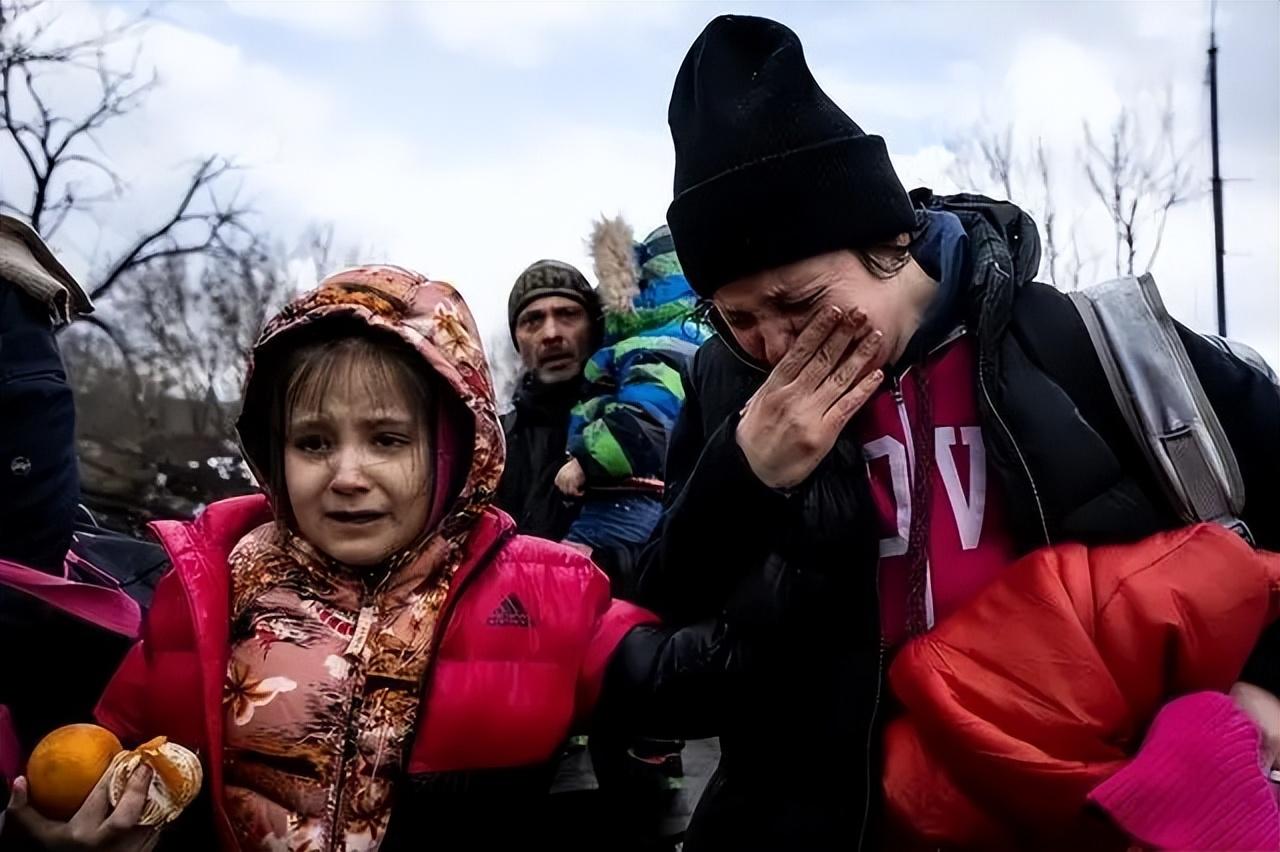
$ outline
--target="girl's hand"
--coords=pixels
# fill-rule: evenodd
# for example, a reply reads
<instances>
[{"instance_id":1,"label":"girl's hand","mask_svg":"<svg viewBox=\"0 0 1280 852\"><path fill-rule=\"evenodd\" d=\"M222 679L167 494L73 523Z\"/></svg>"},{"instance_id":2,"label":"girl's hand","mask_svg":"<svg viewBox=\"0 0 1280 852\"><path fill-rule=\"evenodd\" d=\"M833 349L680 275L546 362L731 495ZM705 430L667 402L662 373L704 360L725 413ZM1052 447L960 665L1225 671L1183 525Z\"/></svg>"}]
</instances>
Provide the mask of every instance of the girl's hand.
<instances>
[{"instance_id":1,"label":"girl's hand","mask_svg":"<svg viewBox=\"0 0 1280 852\"><path fill-rule=\"evenodd\" d=\"M555 482L557 489L567 496L574 497L583 497L586 481L585 474L579 462L574 458L570 458L556 475Z\"/></svg>"},{"instance_id":2,"label":"girl's hand","mask_svg":"<svg viewBox=\"0 0 1280 852\"><path fill-rule=\"evenodd\" d=\"M28 784L25 778L17 778L13 785L10 802L5 814L6 832L16 826L44 849L65 852L76 850L101 850L105 852L145 852L154 848L160 836L159 828L137 826L147 797L153 770L141 764L132 774L122 796L114 809L110 807L108 791L110 773L104 773L82 806L67 823L50 820L39 814L29 802Z\"/></svg>"}]
</instances>

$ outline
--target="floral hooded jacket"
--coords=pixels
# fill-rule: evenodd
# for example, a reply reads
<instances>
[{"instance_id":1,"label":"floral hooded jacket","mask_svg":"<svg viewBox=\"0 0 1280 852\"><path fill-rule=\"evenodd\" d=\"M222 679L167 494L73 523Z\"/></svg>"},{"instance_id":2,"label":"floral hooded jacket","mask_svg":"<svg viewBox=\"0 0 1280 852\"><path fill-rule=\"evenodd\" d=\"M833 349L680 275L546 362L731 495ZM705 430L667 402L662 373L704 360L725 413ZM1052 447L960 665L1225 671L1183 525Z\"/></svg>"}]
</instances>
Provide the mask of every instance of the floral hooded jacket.
<instances>
[{"instance_id":1,"label":"floral hooded jacket","mask_svg":"<svg viewBox=\"0 0 1280 852\"><path fill-rule=\"evenodd\" d=\"M608 580L588 560L559 545L515 535L511 519L490 506L505 452L486 363L469 311L454 288L396 267L374 266L340 272L289 305L267 325L255 349L239 427L246 458L258 473L264 469L272 364L329 319L346 318L407 342L449 392L433 426L436 488L429 531L416 545L393 558L375 582L331 560L275 520L267 497L255 496L214 503L194 522L155 525L175 568L160 586L143 635L106 691L98 710L99 721L130 741L164 734L201 752L222 846L249 849L381 849L405 778L459 771L533 766L547 762L567 733L590 712L599 693L606 663L626 631L653 618L638 608L610 600Z\"/></svg>"}]
</instances>

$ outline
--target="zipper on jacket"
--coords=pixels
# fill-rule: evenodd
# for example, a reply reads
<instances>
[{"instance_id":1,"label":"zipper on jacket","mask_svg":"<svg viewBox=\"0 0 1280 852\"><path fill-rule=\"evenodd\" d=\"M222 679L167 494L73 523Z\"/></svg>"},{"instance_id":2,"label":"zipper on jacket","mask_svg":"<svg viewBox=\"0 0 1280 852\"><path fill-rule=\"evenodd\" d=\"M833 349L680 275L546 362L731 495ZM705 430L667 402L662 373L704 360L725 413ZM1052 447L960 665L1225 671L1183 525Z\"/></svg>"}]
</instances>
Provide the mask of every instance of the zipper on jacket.
<instances>
[{"instance_id":1,"label":"zipper on jacket","mask_svg":"<svg viewBox=\"0 0 1280 852\"><path fill-rule=\"evenodd\" d=\"M901 374L893 377L891 388L892 397L895 401L900 423L903 430L908 466L907 471L908 483L908 517L915 508L910 505L910 496L916 469L914 439L904 396L901 385L901 376L905 375L906 371Z\"/></svg>"},{"instance_id":2,"label":"zipper on jacket","mask_svg":"<svg viewBox=\"0 0 1280 852\"><path fill-rule=\"evenodd\" d=\"M347 782L346 771L359 746L358 738L351 735L352 723L358 707L361 703L366 683L363 652L376 615L376 608L372 605L377 590L371 592L366 589L361 592L360 608L355 629L343 656L350 659L354 656L353 668L348 674L355 682L349 695L342 730L342 746L336 776L336 782L331 801L328 848L334 852L342 848L338 844L344 790ZM345 835L341 841L345 845Z\"/></svg>"},{"instance_id":3,"label":"zipper on jacket","mask_svg":"<svg viewBox=\"0 0 1280 852\"><path fill-rule=\"evenodd\" d=\"M863 852L870 815L873 785L880 780L873 775L874 763L872 758L878 712L881 701L886 647L882 624L879 633L875 696L868 722L865 750L864 801L864 810L857 843L856 852ZM879 559L875 566L875 604L878 613L880 606L880 580Z\"/></svg>"},{"instance_id":4,"label":"zipper on jacket","mask_svg":"<svg viewBox=\"0 0 1280 852\"><path fill-rule=\"evenodd\" d=\"M1048 546L1052 544L1047 525L1042 503L1028 464L1010 429L994 404L985 379L981 352L979 352L978 384L988 405L998 424L1003 431L1018 458L1033 496L1036 507L1045 545ZM998 263L993 265L994 271L1007 279L1011 276L1001 268Z\"/></svg>"},{"instance_id":5,"label":"zipper on jacket","mask_svg":"<svg viewBox=\"0 0 1280 852\"><path fill-rule=\"evenodd\" d=\"M884 673L885 645L882 628L879 642L876 675L876 690L872 709L868 723L865 753L865 762L864 811L858 837L857 852L863 851L869 819L872 796L872 784L879 780L873 778L873 762L872 757L878 711L881 702ZM876 572L876 605L879 606L879 570L877 565Z\"/></svg>"},{"instance_id":6,"label":"zipper on jacket","mask_svg":"<svg viewBox=\"0 0 1280 852\"><path fill-rule=\"evenodd\" d=\"M341 847L332 844L337 840L337 829L341 823L340 812L346 769L349 763L346 738L365 687L366 677L361 657L376 614L372 602L378 591L390 578L390 573L373 592L362 592L360 612L356 627L345 654L355 654L360 661L357 687L351 694L345 721L343 750L339 765L338 781L333 804L333 819L330 835L332 852L339 852ZM407 777L408 761L419 729L424 719L422 711L426 705L425 685L429 683L438 649L452 612L464 589L497 552L514 534L513 530L507 530L498 535L473 568L463 577L460 585L449 593L434 626L427 665L423 674L423 692L419 706L419 717L404 743L403 765ZM352 746L358 749L358 742L353 738Z\"/></svg>"},{"instance_id":7,"label":"zipper on jacket","mask_svg":"<svg viewBox=\"0 0 1280 852\"><path fill-rule=\"evenodd\" d=\"M359 747L359 737L351 735L352 722L358 708L363 702L367 676L365 669L365 649L377 615L376 601L383 588L391 585L395 571L388 571L371 590L366 586L361 590L360 605L352 637L343 653L344 658L354 658L353 670L348 676L355 675L355 684L350 694L342 730L342 745L332 802L330 829L330 849L339 852L338 831L342 824L341 810L346 782L346 771ZM345 835L342 840L345 847Z\"/></svg>"}]
</instances>

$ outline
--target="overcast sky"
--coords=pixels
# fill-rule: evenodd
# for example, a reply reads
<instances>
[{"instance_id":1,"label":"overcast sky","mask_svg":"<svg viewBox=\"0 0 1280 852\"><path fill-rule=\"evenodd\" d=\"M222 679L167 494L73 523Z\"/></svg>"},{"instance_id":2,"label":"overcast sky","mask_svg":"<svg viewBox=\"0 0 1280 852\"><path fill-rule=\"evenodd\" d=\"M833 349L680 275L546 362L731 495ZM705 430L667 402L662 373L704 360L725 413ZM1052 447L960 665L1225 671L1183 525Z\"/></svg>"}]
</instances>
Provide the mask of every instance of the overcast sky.
<instances>
[{"instance_id":1,"label":"overcast sky","mask_svg":"<svg viewBox=\"0 0 1280 852\"><path fill-rule=\"evenodd\" d=\"M642 233L661 222L671 195L672 155L665 113L674 75L690 43L713 15L733 11L775 17L799 33L820 85L867 131L885 136L904 183L958 190L949 176L955 145L981 121L994 128L1012 120L1021 147L1040 137L1052 153L1058 221L1074 225L1095 279L1114 271L1105 214L1088 193L1078 162L1084 121L1103 132L1123 105L1149 111L1169 91L1175 104L1179 146L1190 149L1199 190L1209 187L1208 98L1204 83L1210 9L1204 2L686 3L470 3L462 4L212 1L161 5L142 45L142 62L157 68L162 83L141 111L104 134L101 142L131 186L128 199L100 229L82 221L67 230L60 245L82 269L97 249L125 240L172 193L182 165L207 152L229 153L250 167L243 187L261 213L257 224L286 239L311 222L334 223L339 243L456 283L471 304L489 339L502 334L509 285L524 266L540 257L560 257L590 270L583 242L594 216L622 211ZM1219 3L1222 164L1225 177L1230 332L1280 362L1280 4L1261 0ZM1206 191L1175 212L1153 269L1174 315L1201 329L1214 327L1212 214ZM138 12L138 5L58 3L68 26L91 28L95 19Z\"/></svg>"}]
</instances>

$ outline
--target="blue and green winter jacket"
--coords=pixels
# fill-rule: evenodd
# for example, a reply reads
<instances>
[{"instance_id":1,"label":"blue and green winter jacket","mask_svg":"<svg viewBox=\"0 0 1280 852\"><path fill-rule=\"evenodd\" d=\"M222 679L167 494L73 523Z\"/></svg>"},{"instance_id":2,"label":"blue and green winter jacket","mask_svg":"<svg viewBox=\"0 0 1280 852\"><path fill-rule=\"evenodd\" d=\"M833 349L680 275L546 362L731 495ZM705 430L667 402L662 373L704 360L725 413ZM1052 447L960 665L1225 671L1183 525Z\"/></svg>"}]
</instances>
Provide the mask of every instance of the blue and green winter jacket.
<instances>
[{"instance_id":1,"label":"blue and green winter jacket","mask_svg":"<svg viewBox=\"0 0 1280 852\"><path fill-rule=\"evenodd\" d=\"M598 223L591 239L605 322L604 347L587 362L584 372L587 386L582 402L574 407L569 426L568 453L578 460L586 474L587 488L625 485L637 480L662 481L668 438L684 400L682 376L698 347L710 336L711 328L694 317L697 299L682 272L668 227L660 227L639 243L633 241L631 229L619 218Z\"/></svg>"}]
</instances>

